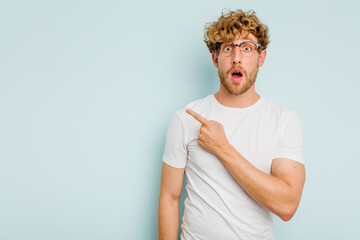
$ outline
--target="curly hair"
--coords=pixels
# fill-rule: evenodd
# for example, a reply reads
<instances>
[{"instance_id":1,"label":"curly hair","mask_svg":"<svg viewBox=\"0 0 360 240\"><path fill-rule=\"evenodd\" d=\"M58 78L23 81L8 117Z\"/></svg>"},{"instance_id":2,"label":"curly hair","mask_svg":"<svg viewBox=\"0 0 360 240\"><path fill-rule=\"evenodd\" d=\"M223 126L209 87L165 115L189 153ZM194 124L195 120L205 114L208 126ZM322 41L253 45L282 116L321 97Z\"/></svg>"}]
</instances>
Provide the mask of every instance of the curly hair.
<instances>
[{"instance_id":1,"label":"curly hair","mask_svg":"<svg viewBox=\"0 0 360 240\"><path fill-rule=\"evenodd\" d=\"M222 14L218 20L213 22L207 23L205 26L204 42L205 42L210 52L218 54L219 53L220 45L225 42L229 42L233 41L236 35L245 33L249 34L253 34L257 39L259 44L261 44L261 48L259 48L259 51L266 49L270 41L269 38L269 32L268 28L265 24L261 23L255 14L255 11L252 10L245 12L241 10L237 10L235 11L231 11L227 13L222 12Z\"/></svg>"}]
</instances>

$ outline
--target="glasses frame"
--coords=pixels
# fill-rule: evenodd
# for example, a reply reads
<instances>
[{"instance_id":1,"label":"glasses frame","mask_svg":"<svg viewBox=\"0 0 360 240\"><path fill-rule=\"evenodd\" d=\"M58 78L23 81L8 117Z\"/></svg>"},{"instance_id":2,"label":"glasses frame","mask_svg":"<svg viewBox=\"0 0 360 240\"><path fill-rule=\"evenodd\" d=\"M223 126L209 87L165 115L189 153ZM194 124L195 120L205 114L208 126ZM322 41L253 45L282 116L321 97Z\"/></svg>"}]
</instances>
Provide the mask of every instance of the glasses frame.
<instances>
[{"instance_id":1,"label":"glasses frame","mask_svg":"<svg viewBox=\"0 0 360 240\"><path fill-rule=\"evenodd\" d=\"M245 43L252 43L256 46L256 50L258 50L261 46L262 45L249 40L248 40L246 41L245 41L239 44L233 43L234 42L230 43L234 46L234 48L229 56L233 55L236 47L237 45L241 50L241 46ZM219 54L221 54L222 51L221 48L222 43L218 43L216 44L219 50ZM242 50L241 53L243 54Z\"/></svg>"}]
</instances>

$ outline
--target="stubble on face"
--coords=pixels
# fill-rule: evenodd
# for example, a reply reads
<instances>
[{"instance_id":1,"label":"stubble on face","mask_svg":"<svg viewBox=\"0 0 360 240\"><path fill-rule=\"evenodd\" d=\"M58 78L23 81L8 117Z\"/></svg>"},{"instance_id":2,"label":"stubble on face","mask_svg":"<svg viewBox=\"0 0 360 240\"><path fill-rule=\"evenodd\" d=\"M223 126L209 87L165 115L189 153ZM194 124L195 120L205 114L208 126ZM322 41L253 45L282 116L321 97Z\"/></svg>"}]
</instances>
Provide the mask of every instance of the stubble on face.
<instances>
[{"instance_id":1,"label":"stubble on face","mask_svg":"<svg viewBox=\"0 0 360 240\"><path fill-rule=\"evenodd\" d=\"M257 66L255 70L249 73L239 66L235 66L231 67L227 72L219 70L218 73L220 80L220 81L222 85L228 93L232 95L237 96L241 95L248 91L253 85L255 83L258 71L258 63ZM235 82L231 80L231 78L230 74L233 69L240 69L244 75L242 80L238 81L240 82Z\"/></svg>"}]
</instances>

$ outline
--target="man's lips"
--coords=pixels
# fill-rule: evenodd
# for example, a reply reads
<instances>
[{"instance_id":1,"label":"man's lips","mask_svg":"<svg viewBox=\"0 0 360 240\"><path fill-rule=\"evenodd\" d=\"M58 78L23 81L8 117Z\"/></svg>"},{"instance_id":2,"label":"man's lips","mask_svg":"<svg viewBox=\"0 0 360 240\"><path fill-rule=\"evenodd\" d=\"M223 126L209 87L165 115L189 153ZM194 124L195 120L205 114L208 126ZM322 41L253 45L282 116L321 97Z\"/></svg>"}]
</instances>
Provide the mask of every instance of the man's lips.
<instances>
[{"instance_id":1,"label":"man's lips","mask_svg":"<svg viewBox=\"0 0 360 240\"><path fill-rule=\"evenodd\" d=\"M236 69L232 69L230 73L231 77L233 81L238 82L243 78L244 74L242 70L238 68L234 68Z\"/></svg>"}]
</instances>

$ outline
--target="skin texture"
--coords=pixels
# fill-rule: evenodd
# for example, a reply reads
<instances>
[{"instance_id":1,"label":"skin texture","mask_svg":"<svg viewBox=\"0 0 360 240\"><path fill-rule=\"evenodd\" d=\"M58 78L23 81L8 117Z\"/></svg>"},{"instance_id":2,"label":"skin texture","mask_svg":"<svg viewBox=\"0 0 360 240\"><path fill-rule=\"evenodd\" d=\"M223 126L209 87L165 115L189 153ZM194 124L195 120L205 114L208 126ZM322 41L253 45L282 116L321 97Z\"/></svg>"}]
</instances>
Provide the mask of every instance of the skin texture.
<instances>
[{"instance_id":1,"label":"skin texture","mask_svg":"<svg viewBox=\"0 0 360 240\"><path fill-rule=\"evenodd\" d=\"M227 140L223 127L219 122L207 120L197 113L189 109L185 111L201 123L200 132L198 136L198 144L207 151L217 156L234 178L253 199L285 221L290 220L294 215L299 204L305 180L305 169L303 164L289 159L282 158L274 159L271 168L271 174L267 174L256 168L243 157ZM252 106L260 97L255 91L255 81L258 70L264 63L266 55L266 49L250 57L243 57L239 48L235 48L235 52L232 56L228 57L212 54L212 58L214 65L218 69L220 81L220 89L215 95L216 99L222 104L229 107L238 107L242 108ZM177 169L163 163L159 204L158 227L159 239L177 239L179 224L179 204L184 178L184 169ZM243 79L239 82L232 81L230 71L235 68L240 69L245 73ZM250 40L257 43L256 38L251 34L247 35L237 36L233 42L238 44L246 40Z\"/></svg>"},{"instance_id":2,"label":"skin texture","mask_svg":"<svg viewBox=\"0 0 360 240\"><path fill-rule=\"evenodd\" d=\"M178 240L179 222L179 214L180 198L183 186L185 170L184 168L175 168L163 163L162 168L161 180L159 201L158 216L158 232L159 240Z\"/></svg>"},{"instance_id":3,"label":"skin texture","mask_svg":"<svg viewBox=\"0 0 360 240\"><path fill-rule=\"evenodd\" d=\"M236 47L233 55L229 57L223 57L221 54L217 55L213 52L212 57L214 65L218 69L220 81L221 82L219 91L214 95L220 103L226 106L233 107L238 107L242 108L250 106L256 102L260 97L255 91L255 81L259 67L260 67L264 64L266 56L266 49L249 57L243 57L238 47ZM243 79L239 82L232 82L230 71L235 68L242 69L244 73ZM256 38L251 34L244 33L245 38L238 36L234 39L233 43L239 44L245 40L249 40L257 43ZM232 91L226 89L231 87ZM235 94L231 93L235 91Z\"/></svg>"},{"instance_id":4,"label":"skin texture","mask_svg":"<svg viewBox=\"0 0 360 240\"><path fill-rule=\"evenodd\" d=\"M259 64L263 65L263 61L259 61L260 56L258 54L252 55L254 56L244 58L243 64L239 64L238 58L241 57L240 48L236 46L234 55L236 63L229 65L229 61L232 57L225 57L220 54L219 56L213 53L212 57L214 64L218 69L218 74L220 79L221 85L230 95L238 96L246 92L252 87L255 82L258 72ZM242 70L240 71L244 74L243 79L239 82L234 82L231 78L231 72L235 69ZM243 42L239 35L234 41L234 43L239 43ZM261 60L265 60L266 51L262 53ZM250 39L254 41L255 37ZM257 61L253 60L257 59Z\"/></svg>"}]
</instances>

